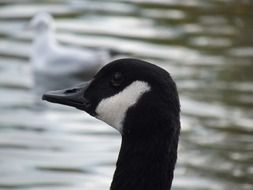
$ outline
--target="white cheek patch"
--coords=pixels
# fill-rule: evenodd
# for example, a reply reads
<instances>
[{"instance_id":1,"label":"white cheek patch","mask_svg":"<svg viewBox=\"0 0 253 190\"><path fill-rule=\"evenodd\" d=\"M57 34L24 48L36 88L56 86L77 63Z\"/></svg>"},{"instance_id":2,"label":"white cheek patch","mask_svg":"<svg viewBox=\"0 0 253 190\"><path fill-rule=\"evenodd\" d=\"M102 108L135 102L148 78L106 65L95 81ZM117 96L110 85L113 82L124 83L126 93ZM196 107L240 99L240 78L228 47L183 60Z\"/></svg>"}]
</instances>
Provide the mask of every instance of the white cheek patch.
<instances>
[{"instance_id":1,"label":"white cheek patch","mask_svg":"<svg viewBox=\"0 0 253 190\"><path fill-rule=\"evenodd\" d=\"M122 124L124 120L127 110L132 106L136 104L136 103L142 95L150 90L150 86L147 82L139 81L135 81L128 86L122 91L115 95L101 100L96 109L97 117L99 119L105 122L121 132L122 130Z\"/></svg>"}]
</instances>

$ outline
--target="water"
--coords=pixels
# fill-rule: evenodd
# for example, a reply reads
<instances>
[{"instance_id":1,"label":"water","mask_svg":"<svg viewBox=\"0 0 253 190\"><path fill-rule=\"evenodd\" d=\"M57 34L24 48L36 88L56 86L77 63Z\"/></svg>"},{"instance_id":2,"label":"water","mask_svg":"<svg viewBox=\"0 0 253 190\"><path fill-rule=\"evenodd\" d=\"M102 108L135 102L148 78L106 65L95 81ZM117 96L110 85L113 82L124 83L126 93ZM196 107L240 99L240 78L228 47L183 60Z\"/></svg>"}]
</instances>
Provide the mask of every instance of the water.
<instances>
[{"instance_id":1,"label":"water","mask_svg":"<svg viewBox=\"0 0 253 190\"><path fill-rule=\"evenodd\" d=\"M35 12L47 10L55 15L57 24L57 37L60 42L66 45L95 48L100 47L107 48L121 52L122 56L130 56L144 59L157 64L168 70L177 82L181 99L182 109L182 131L179 148L179 158L175 172L175 177L173 184L173 190L253 190L253 69L252 65L253 57L253 5L252 1L218 0L157 1L147 0L96 1L80 0L71 1L67 0L62 1L0 0L0 189L37 190L70 190L89 189L94 190L109 189L120 144L120 135L105 124L96 120L81 112L70 108L58 106L42 111L34 110L31 91L32 82L29 62L32 34L21 30Z\"/></svg>"}]
</instances>

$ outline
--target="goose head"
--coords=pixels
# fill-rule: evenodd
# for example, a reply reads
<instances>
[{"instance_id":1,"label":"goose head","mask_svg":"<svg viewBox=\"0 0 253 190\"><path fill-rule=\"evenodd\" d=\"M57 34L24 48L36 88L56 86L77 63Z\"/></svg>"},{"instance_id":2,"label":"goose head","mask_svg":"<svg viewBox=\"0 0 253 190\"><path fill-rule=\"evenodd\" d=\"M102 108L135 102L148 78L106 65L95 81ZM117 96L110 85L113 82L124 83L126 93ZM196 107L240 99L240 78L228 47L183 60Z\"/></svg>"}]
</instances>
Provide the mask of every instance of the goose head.
<instances>
[{"instance_id":1,"label":"goose head","mask_svg":"<svg viewBox=\"0 0 253 190\"><path fill-rule=\"evenodd\" d=\"M177 150L180 127L180 106L176 86L169 73L163 69L150 63L135 59L121 59L112 62L103 67L94 77L91 81L79 85L68 89L49 92L43 95L43 99L53 103L57 103L71 106L84 111L93 116L101 120L118 130L122 136L122 142L116 169L111 187L111 190L138 190L154 190L166 190L170 189L173 177L173 173L177 157Z\"/></svg>"}]
</instances>

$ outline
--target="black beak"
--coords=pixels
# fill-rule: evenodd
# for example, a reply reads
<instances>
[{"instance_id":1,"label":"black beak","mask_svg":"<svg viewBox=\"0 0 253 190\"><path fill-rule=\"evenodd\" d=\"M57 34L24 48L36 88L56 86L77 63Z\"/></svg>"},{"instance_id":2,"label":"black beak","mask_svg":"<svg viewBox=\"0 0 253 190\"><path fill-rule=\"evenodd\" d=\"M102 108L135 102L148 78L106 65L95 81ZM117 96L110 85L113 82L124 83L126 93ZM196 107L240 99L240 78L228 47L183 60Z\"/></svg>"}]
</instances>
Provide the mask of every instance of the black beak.
<instances>
[{"instance_id":1,"label":"black beak","mask_svg":"<svg viewBox=\"0 0 253 190\"><path fill-rule=\"evenodd\" d=\"M90 84L90 81L88 81L72 88L54 91L52 91L45 93L42 97L42 99L47 101L49 102L61 104L77 108L78 109L83 110L87 112L91 106L91 102L83 96L86 90Z\"/></svg>"}]
</instances>

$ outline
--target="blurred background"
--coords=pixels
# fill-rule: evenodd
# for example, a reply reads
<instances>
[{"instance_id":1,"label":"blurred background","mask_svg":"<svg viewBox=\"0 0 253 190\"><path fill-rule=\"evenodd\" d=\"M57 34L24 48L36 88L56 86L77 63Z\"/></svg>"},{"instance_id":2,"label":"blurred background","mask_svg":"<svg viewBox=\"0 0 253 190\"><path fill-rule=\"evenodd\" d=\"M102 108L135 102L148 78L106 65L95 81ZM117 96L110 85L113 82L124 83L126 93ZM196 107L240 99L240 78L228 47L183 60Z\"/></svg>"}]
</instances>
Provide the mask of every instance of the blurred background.
<instances>
[{"instance_id":1,"label":"blurred background","mask_svg":"<svg viewBox=\"0 0 253 190\"><path fill-rule=\"evenodd\" d=\"M182 130L179 148L179 154L173 184L173 190L253 190L253 44L253 2L249 0L146 0L24 0L0 0L0 190L76 190L87 189L94 190L109 189L120 145L120 135L105 124L94 119L80 111L62 106L46 107L42 110L34 109L33 80L30 57L34 52L31 39L40 34L23 29L37 12L50 12L55 20L56 38L63 47L101 49L117 52L117 56L108 58L109 61L119 57L133 57L146 60L165 68L175 79L178 86L182 108Z\"/></svg>"}]
</instances>

